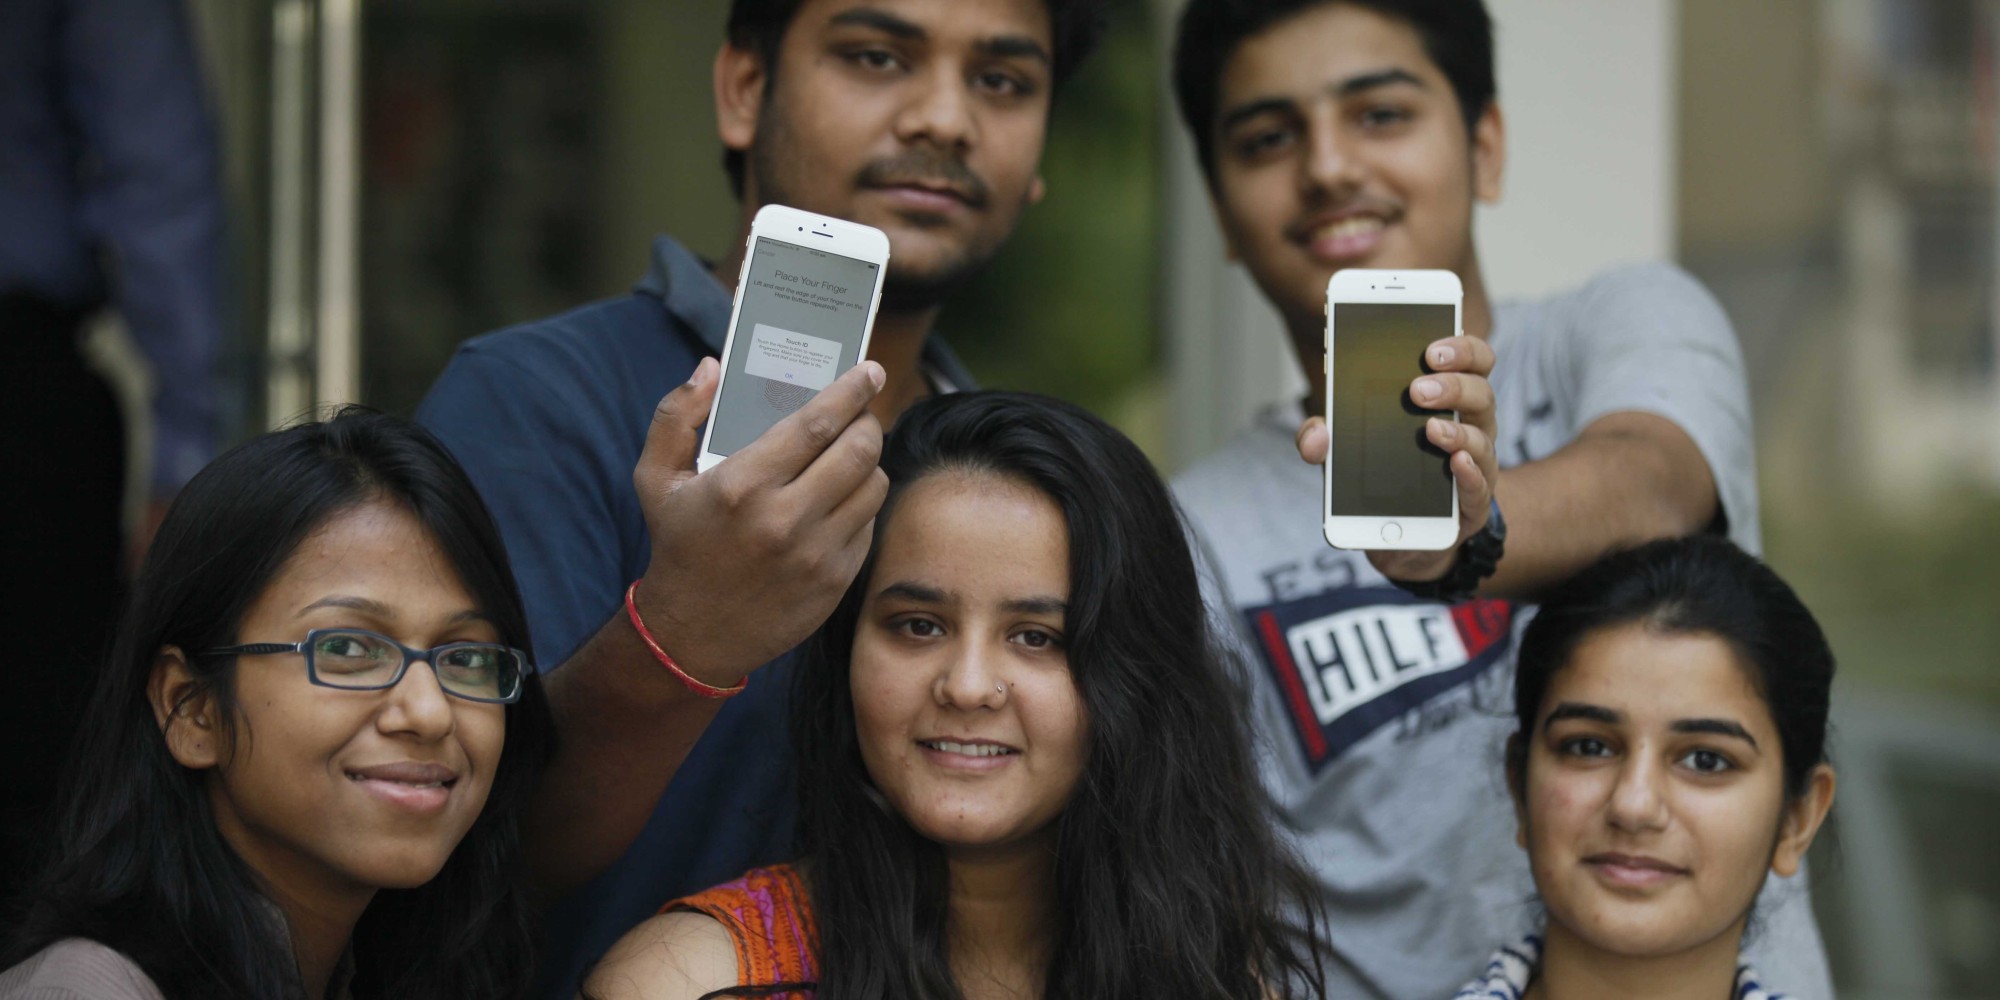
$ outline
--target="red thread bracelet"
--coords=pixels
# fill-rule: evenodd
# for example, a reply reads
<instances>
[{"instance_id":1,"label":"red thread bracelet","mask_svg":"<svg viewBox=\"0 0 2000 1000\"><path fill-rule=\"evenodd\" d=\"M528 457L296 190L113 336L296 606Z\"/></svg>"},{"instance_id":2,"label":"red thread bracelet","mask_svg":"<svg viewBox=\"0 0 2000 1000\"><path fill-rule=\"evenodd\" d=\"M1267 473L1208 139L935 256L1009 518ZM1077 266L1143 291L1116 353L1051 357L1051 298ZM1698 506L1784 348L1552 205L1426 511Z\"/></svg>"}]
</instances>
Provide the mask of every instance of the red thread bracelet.
<instances>
[{"instance_id":1,"label":"red thread bracelet","mask_svg":"<svg viewBox=\"0 0 2000 1000\"><path fill-rule=\"evenodd\" d=\"M718 699L730 697L743 691L747 684L747 678L730 687L724 688L705 683L687 674L659 644L643 622L635 603L637 580L628 587L625 597L625 606L632 625L655 657L685 686L696 694L708 698Z\"/></svg>"}]
</instances>

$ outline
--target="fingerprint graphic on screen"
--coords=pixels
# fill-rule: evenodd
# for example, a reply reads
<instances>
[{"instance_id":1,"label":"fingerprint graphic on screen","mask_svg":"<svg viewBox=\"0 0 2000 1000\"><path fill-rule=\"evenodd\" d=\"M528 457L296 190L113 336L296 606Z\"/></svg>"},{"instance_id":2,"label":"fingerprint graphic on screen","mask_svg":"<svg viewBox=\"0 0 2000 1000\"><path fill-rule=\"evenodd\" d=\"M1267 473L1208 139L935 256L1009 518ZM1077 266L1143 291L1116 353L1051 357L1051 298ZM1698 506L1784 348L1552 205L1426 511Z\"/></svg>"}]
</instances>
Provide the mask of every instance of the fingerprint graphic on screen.
<instances>
[{"instance_id":1,"label":"fingerprint graphic on screen","mask_svg":"<svg viewBox=\"0 0 2000 1000\"><path fill-rule=\"evenodd\" d=\"M785 412L795 411L816 396L816 390L800 385L769 379L762 379L765 385L763 394L765 401L775 408Z\"/></svg>"}]
</instances>

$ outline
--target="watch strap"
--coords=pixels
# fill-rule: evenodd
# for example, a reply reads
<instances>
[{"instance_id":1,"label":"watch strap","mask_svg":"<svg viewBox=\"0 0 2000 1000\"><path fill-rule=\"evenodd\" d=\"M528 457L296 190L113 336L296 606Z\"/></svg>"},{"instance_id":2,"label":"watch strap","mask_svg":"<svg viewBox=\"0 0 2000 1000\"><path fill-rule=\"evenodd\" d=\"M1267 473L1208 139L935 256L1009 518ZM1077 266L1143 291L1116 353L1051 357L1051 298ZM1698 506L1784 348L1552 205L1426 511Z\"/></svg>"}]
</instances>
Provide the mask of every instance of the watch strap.
<instances>
[{"instance_id":1,"label":"watch strap","mask_svg":"<svg viewBox=\"0 0 2000 1000\"><path fill-rule=\"evenodd\" d=\"M1504 552L1506 525L1495 497L1489 501L1489 519L1482 529L1467 538L1459 545L1453 565L1441 578L1428 581L1411 581L1391 579L1391 583L1413 596L1455 604L1472 598L1483 581L1493 575Z\"/></svg>"}]
</instances>

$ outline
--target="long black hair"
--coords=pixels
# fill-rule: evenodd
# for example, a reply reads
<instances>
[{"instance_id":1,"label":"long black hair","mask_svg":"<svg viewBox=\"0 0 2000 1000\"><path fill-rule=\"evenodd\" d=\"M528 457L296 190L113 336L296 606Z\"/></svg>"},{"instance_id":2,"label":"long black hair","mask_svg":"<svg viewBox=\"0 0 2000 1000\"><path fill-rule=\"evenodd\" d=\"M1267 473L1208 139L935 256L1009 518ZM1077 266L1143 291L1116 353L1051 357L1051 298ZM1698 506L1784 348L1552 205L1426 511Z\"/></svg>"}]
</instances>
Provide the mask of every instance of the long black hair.
<instances>
[{"instance_id":1,"label":"long black hair","mask_svg":"<svg viewBox=\"0 0 2000 1000\"><path fill-rule=\"evenodd\" d=\"M222 455L193 479L175 500L145 561L82 725L68 780L53 856L23 902L0 959L3 968L66 936L93 939L130 957L170 997L263 999L296 996L301 988L289 937L250 869L219 833L205 789L206 774L180 766L171 755L146 693L157 652L169 645L191 652L235 644L241 619L302 541L333 517L367 503L388 503L407 510L428 530L505 644L531 649L523 607L498 532L470 481L434 437L410 422L351 407L324 422L305 423L258 437ZM531 912L521 884L516 814L552 748L553 724L539 680L530 674L519 702L505 706L505 746L485 807L438 875L420 888L379 891L355 927L355 995L360 997L485 998L521 995L534 963ZM234 718L234 657L189 657L198 688L214 694L223 719Z\"/></svg>"},{"instance_id":2,"label":"long black hair","mask_svg":"<svg viewBox=\"0 0 2000 1000\"><path fill-rule=\"evenodd\" d=\"M895 427L881 462L892 484L875 532L879 545L907 488L930 474L952 471L997 475L1032 485L1060 507L1068 529L1070 590L1064 624L1069 665L1089 719L1089 742L1080 783L1057 823L1055 947L1043 994L1050 998L1241 998L1322 994L1324 954L1314 885L1276 834L1250 753L1241 695L1212 639L1188 540L1168 492L1141 452L1119 432L1079 408L1045 397L999 391L937 397L912 407ZM792 718L798 769L802 866L820 932L820 1000L960 997L947 949L948 893L944 853L880 803L859 753L849 681L851 647L873 564L872 556L834 615L809 644L797 675Z\"/></svg>"},{"instance_id":3,"label":"long black hair","mask_svg":"<svg viewBox=\"0 0 2000 1000\"><path fill-rule=\"evenodd\" d=\"M1765 564L1719 536L1702 535L1658 541L1604 558L1549 594L1525 634L1517 658L1515 701L1519 729L1508 745L1508 767L1514 788L1525 788L1526 737L1533 732L1549 685L1583 640L1606 629L1638 623L1662 635L1710 635L1726 642L1767 707L1779 732L1785 795L1791 801L1805 792L1814 768L1825 761L1831 686L1835 670L1834 655L1817 621L1789 585Z\"/></svg>"}]
</instances>

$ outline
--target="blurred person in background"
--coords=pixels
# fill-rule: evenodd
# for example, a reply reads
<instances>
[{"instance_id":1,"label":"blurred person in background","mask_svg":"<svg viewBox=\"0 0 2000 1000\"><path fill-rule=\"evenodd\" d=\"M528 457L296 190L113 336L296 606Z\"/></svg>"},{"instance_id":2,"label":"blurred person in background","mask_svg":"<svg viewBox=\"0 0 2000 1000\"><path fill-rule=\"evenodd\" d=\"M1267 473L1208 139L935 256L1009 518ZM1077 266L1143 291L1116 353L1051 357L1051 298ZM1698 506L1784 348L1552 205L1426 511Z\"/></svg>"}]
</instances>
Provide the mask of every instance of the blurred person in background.
<instances>
[{"instance_id":1,"label":"blurred person in background","mask_svg":"<svg viewBox=\"0 0 2000 1000\"><path fill-rule=\"evenodd\" d=\"M0 428L1 565L0 612L20 668L0 713L8 769L0 782L0 892L16 886L30 861L94 661L102 654L125 566L134 563L173 494L213 455L216 433L213 370L222 323L223 210L217 142L183 0L9 0L0 6ZM106 304L115 308L151 367L152 454L146 511L128 544L123 527L127 422L106 380L88 367L78 347L88 319Z\"/></svg>"},{"instance_id":2,"label":"blurred person in background","mask_svg":"<svg viewBox=\"0 0 2000 1000\"><path fill-rule=\"evenodd\" d=\"M1516 841L1526 852L1547 918L1544 928L1496 951L1485 974L1459 991L1455 1000L1566 1000L1612 996L1640 1000L1694 997L1783 1000L1782 980L1766 980L1740 956L1766 872L1796 874L1832 803L1836 780L1825 753L1834 656L1813 615L1775 572L1723 539L1695 536L1660 541L1606 558L1549 595L1522 639L1515 682L1516 731L1506 746L1507 780L1517 809Z\"/></svg>"},{"instance_id":3,"label":"blurred person in background","mask_svg":"<svg viewBox=\"0 0 2000 1000\"><path fill-rule=\"evenodd\" d=\"M1513 812L1503 784L1469 762L1495 754L1505 739L1515 640L1537 596L1610 551L1665 537L1714 532L1755 552L1759 530L1748 386L1730 322L1703 288L1676 267L1655 264L1608 271L1569 295L1496 307L1487 295L1473 238L1474 204L1498 200L1507 145L1494 81L1492 24L1480 0L1192 0L1179 23L1172 82L1232 258L1241 261L1283 319L1310 387L1306 399L1267 412L1218 452L1190 466L1174 483L1214 566L1218 603L1251 658L1265 779L1321 882L1335 962L1333 994L1399 998L1448 995L1477 971L1493 942L1518 938L1534 925L1524 859L1496 836ZM1426 435L1448 458L1461 509L1459 545L1440 553L1331 550L1322 536L1322 469L1328 445L1322 365L1327 281L1344 267L1452 269L1464 285L1463 336L1432 344L1408 392L1418 405L1439 411ZM1753 946L1759 965L1805 999L1830 997L1830 978L1802 879L1773 884L1770 934Z\"/></svg>"},{"instance_id":4,"label":"blurred person in background","mask_svg":"<svg viewBox=\"0 0 2000 1000\"><path fill-rule=\"evenodd\" d=\"M971 386L971 378L931 331L946 297L991 260L1044 188L1038 171L1054 92L1095 44L1103 24L1098 0L876 0L735 0L714 68L714 99L725 166L740 197L743 229L723 260L703 261L669 236L654 241L651 269L631 294L466 342L417 412L464 464L500 523L520 577L563 741L526 828L531 864L543 886L574 890L550 921L549 994L570 996L582 967L663 902L791 856L793 845L786 701L791 650L826 619L860 567L887 483L877 466L882 429L915 400ZM706 421L748 226L758 207L776 202L885 229L893 248L869 357L766 435L705 475L693 473L700 426Z\"/></svg>"}]
</instances>

